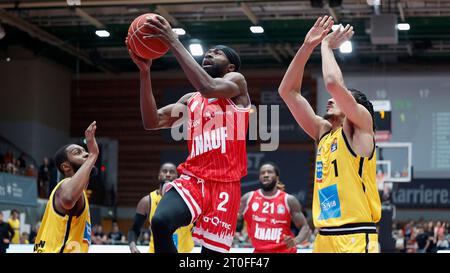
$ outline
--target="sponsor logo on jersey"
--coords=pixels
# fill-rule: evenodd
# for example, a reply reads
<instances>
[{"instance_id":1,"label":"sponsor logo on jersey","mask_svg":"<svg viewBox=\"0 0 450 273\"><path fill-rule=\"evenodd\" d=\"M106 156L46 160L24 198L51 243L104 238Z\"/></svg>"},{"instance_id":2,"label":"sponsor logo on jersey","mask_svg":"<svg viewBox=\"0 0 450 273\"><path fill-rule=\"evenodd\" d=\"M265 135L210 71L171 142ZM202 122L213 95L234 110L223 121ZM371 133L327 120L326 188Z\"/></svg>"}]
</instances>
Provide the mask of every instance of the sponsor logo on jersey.
<instances>
[{"instance_id":1,"label":"sponsor logo on jersey","mask_svg":"<svg viewBox=\"0 0 450 273\"><path fill-rule=\"evenodd\" d=\"M253 205L251 206L253 211L257 211L259 207L259 204L255 202L251 204Z\"/></svg>"},{"instance_id":2,"label":"sponsor logo on jersey","mask_svg":"<svg viewBox=\"0 0 450 273\"><path fill-rule=\"evenodd\" d=\"M322 182L323 168L323 163L320 161L319 160L316 164L316 182L320 183Z\"/></svg>"},{"instance_id":3,"label":"sponsor logo on jersey","mask_svg":"<svg viewBox=\"0 0 450 273\"><path fill-rule=\"evenodd\" d=\"M212 218L205 216L204 215L203 220L206 223L210 223L215 226L219 226L228 230L231 230L231 224L224 222L217 217L216 216Z\"/></svg>"},{"instance_id":4,"label":"sponsor logo on jersey","mask_svg":"<svg viewBox=\"0 0 450 273\"><path fill-rule=\"evenodd\" d=\"M201 120L199 119L195 119L197 120L189 120L188 123L188 128L190 128L191 129L196 127L200 125L201 124Z\"/></svg>"},{"instance_id":5,"label":"sponsor logo on jersey","mask_svg":"<svg viewBox=\"0 0 450 273\"><path fill-rule=\"evenodd\" d=\"M178 234L177 233L173 233L172 239L173 239L174 244L176 248L177 250L178 248L179 242L178 238Z\"/></svg>"},{"instance_id":6,"label":"sponsor logo on jersey","mask_svg":"<svg viewBox=\"0 0 450 273\"><path fill-rule=\"evenodd\" d=\"M213 150L220 149L221 153L224 154L226 153L226 144L227 132L226 127L221 127L211 131L207 131L195 137L192 142L191 151L190 157L193 158L197 156Z\"/></svg>"},{"instance_id":7,"label":"sponsor logo on jersey","mask_svg":"<svg viewBox=\"0 0 450 273\"><path fill-rule=\"evenodd\" d=\"M40 240L39 242L34 244L34 248L33 251L36 252L40 253L45 246L46 241L44 241Z\"/></svg>"},{"instance_id":8,"label":"sponsor logo on jersey","mask_svg":"<svg viewBox=\"0 0 450 273\"><path fill-rule=\"evenodd\" d=\"M321 155L322 147L319 147L317 151L317 156L320 156Z\"/></svg>"},{"instance_id":9,"label":"sponsor logo on jersey","mask_svg":"<svg viewBox=\"0 0 450 273\"><path fill-rule=\"evenodd\" d=\"M256 222L266 222L267 220L268 219L263 217L259 217L256 215L252 215L252 219Z\"/></svg>"},{"instance_id":10,"label":"sponsor logo on jersey","mask_svg":"<svg viewBox=\"0 0 450 273\"><path fill-rule=\"evenodd\" d=\"M83 241L87 243L88 244L92 243L91 242L91 226L90 222L87 221L85 227L83 238Z\"/></svg>"},{"instance_id":11,"label":"sponsor logo on jersey","mask_svg":"<svg viewBox=\"0 0 450 273\"><path fill-rule=\"evenodd\" d=\"M277 213L279 214L283 214L285 213L285 209L284 205L280 204L277 206Z\"/></svg>"},{"instance_id":12,"label":"sponsor logo on jersey","mask_svg":"<svg viewBox=\"0 0 450 273\"><path fill-rule=\"evenodd\" d=\"M270 222L275 225L278 224L287 224L287 221L285 220L277 220L272 218Z\"/></svg>"},{"instance_id":13,"label":"sponsor logo on jersey","mask_svg":"<svg viewBox=\"0 0 450 273\"><path fill-rule=\"evenodd\" d=\"M274 241L277 243L279 243L281 238L282 230L282 228L267 228L259 227L259 225L257 223L256 226L254 236L257 239L265 241Z\"/></svg>"},{"instance_id":14,"label":"sponsor logo on jersey","mask_svg":"<svg viewBox=\"0 0 450 273\"><path fill-rule=\"evenodd\" d=\"M319 220L325 220L334 218L338 218L342 215L341 214L340 202L338 194L337 185L335 184L328 187L321 189L318 191L319 195L320 206L321 212L319 216Z\"/></svg>"},{"instance_id":15,"label":"sponsor logo on jersey","mask_svg":"<svg viewBox=\"0 0 450 273\"><path fill-rule=\"evenodd\" d=\"M331 152L333 152L337 150L337 138L334 138L331 146Z\"/></svg>"}]
</instances>

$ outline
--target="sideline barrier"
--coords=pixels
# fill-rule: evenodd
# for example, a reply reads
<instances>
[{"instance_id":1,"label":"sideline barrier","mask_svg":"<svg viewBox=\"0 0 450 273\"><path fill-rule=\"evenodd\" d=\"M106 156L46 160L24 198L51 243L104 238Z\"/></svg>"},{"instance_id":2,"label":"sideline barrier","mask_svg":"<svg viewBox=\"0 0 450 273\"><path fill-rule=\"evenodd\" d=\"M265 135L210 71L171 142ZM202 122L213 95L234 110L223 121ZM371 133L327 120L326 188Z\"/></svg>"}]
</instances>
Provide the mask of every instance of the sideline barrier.
<instances>
[{"instance_id":1,"label":"sideline barrier","mask_svg":"<svg viewBox=\"0 0 450 273\"><path fill-rule=\"evenodd\" d=\"M89 253L130 253L128 245L92 245L89 250ZM13 244L7 249L7 253L33 253L33 245L29 244L25 245L26 244ZM253 253L253 248L231 248L230 253ZM137 247L141 253L147 253L148 249L148 246L137 246ZM297 249L297 253L312 253L312 249ZM195 247L191 253L200 253L201 247ZM450 253L450 250L440 250L436 253Z\"/></svg>"},{"instance_id":2,"label":"sideline barrier","mask_svg":"<svg viewBox=\"0 0 450 273\"><path fill-rule=\"evenodd\" d=\"M91 245L89 249L89 253L130 253L129 246L127 245ZM11 244L7 250L7 253L32 253L34 245L30 244ZM253 248L231 248L230 253L253 253ZM137 246L137 247L141 253L148 253L148 246ZM312 253L312 249L298 249L296 253ZM191 253L200 253L201 247L194 247Z\"/></svg>"}]
</instances>

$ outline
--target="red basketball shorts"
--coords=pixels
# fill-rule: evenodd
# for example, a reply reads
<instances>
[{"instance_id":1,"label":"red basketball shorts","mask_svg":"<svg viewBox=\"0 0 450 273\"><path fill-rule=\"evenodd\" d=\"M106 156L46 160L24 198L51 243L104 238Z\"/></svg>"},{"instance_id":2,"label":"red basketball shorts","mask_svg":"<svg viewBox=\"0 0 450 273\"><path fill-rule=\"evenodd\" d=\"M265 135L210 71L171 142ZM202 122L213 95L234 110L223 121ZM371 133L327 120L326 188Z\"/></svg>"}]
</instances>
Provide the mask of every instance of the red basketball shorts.
<instances>
[{"instance_id":1,"label":"red basketball shorts","mask_svg":"<svg viewBox=\"0 0 450 273\"><path fill-rule=\"evenodd\" d=\"M240 181L234 182L226 182L226 183L206 181L189 175L181 175L180 177L169 184L165 191L167 191L171 188L174 187L184 200L190 210L192 217L191 223L196 223L193 232L193 239L200 244L209 249L220 252L229 252L235 232L241 197Z\"/></svg>"}]
</instances>

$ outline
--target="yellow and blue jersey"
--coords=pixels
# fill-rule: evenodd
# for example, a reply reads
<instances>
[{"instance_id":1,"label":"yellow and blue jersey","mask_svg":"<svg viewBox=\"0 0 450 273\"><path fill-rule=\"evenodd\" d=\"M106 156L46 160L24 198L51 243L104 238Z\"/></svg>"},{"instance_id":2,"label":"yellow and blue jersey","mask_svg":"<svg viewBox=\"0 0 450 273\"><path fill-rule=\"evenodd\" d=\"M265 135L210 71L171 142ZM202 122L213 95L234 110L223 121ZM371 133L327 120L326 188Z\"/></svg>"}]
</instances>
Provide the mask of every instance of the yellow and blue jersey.
<instances>
[{"instance_id":1,"label":"yellow and blue jersey","mask_svg":"<svg viewBox=\"0 0 450 273\"><path fill-rule=\"evenodd\" d=\"M364 223L376 223L380 220L381 214L381 204L375 178L376 176L376 154L375 149L370 157L362 157L356 154L351 148L342 127L333 132L330 132L322 136L317 147L313 204L313 215L314 225L319 228L334 227L342 226L347 224Z\"/></svg>"},{"instance_id":2,"label":"yellow and blue jersey","mask_svg":"<svg viewBox=\"0 0 450 273\"><path fill-rule=\"evenodd\" d=\"M87 253L91 242L91 225L88 199L85 192L83 193L84 201L84 207L80 215L64 215L55 210L55 192L65 180L64 178L54 189L50 195L42 221L35 241L34 252L37 253Z\"/></svg>"}]
</instances>

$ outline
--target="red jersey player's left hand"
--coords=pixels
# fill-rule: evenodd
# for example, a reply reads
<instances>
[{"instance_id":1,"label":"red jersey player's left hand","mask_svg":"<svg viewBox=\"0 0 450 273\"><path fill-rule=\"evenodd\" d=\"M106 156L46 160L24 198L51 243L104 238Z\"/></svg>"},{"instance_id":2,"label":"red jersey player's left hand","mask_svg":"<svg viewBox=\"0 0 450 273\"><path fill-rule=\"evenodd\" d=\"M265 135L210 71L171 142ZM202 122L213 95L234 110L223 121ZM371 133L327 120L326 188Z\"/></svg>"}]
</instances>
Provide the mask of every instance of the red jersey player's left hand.
<instances>
[{"instance_id":1,"label":"red jersey player's left hand","mask_svg":"<svg viewBox=\"0 0 450 273\"><path fill-rule=\"evenodd\" d=\"M283 234L283 240L284 242L289 248L296 247L296 243L295 238L290 236L286 235Z\"/></svg>"}]
</instances>

